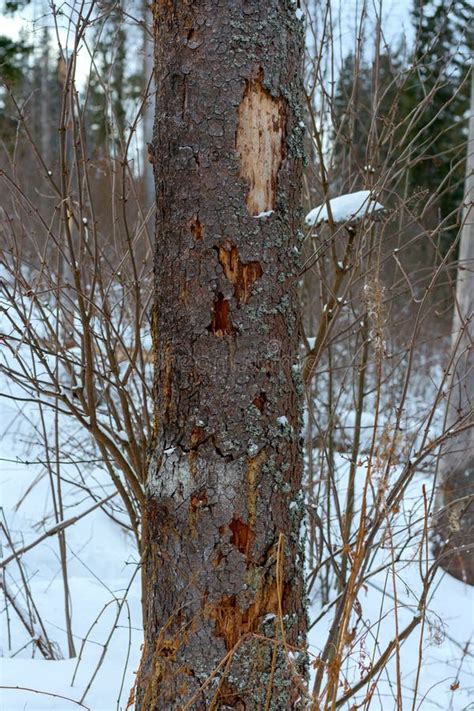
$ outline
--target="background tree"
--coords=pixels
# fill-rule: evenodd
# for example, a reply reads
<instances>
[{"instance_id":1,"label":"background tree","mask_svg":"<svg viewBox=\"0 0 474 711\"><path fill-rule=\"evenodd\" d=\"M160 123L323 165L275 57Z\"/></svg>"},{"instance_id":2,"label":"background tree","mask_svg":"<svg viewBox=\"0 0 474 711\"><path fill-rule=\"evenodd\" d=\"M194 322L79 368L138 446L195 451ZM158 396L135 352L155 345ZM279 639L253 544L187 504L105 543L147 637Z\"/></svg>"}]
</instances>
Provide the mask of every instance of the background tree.
<instances>
[{"instance_id":1,"label":"background tree","mask_svg":"<svg viewBox=\"0 0 474 711\"><path fill-rule=\"evenodd\" d=\"M464 200L462 219L452 337L451 387L448 394L447 423L450 427L460 423L464 425L461 433L442 453L439 470L440 482L439 503L440 510L437 514L435 529L436 533L435 550L443 568L459 579L474 585L474 547L473 543L474 523L474 208L474 73L471 69L471 100Z\"/></svg>"},{"instance_id":2,"label":"background tree","mask_svg":"<svg viewBox=\"0 0 474 711\"><path fill-rule=\"evenodd\" d=\"M9 98L9 93L13 88L20 92L27 73L27 58L33 48L24 41L16 41L4 36L0 36L0 138L10 144L14 138L17 122L12 115L12 111L11 102Z\"/></svg>"},{"instance_id":3,"label":"background tree","mask_svg":"<svg viewBox=\"0 0 474 711\"><path fill-rule=\"evenodd\" d=\"M299 320L295 281L298 259L302 150L300 91L303 26L292 4L274 0L264 5L242 1L227 3L155 5L155 53L158 96L153 147L157 208L154 315L156 432L151 451L144 518L146 599L145 642L137 686L136 709L291 708L304 692L306 668L303 563L300 543L302 454L300 439L300 384L297 361Z\"/></svg>"},{"instance_id":4,"label":"background tree","mask_svg":"<svg viewBox=\"0 0 474 711\"><path fill-rule=\"evenodd\" d=\"M106 14L96 26L94 39L92 43L93 48L91 69L88 86L88 95L86 124L92 152L95 156L104 158L110 155L123 153L126 140L126 124L130 102L138 102L141 85L143 81L139 59L133 51L135 36L134 28L125 28L123 14L125 7L118 6Z\"/></svg>"}]
</instances>

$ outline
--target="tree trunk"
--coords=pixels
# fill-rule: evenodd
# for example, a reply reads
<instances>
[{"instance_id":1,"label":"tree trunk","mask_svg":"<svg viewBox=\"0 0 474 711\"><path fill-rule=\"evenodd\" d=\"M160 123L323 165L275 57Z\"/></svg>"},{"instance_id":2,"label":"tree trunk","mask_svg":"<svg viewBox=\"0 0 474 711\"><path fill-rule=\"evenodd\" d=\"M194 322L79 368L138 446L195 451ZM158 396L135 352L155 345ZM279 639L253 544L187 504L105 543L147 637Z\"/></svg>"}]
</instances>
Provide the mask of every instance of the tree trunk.
<instances>
[{"instance_id":1,"label":"tree trunk","mask_svg":"<svg viewBox=\"0 0 474 711\"><path fill-rule=\"evenodd\" d=\"M435 550L442 567L457 578L474 586L474 380L474 208L474 72L471 72L471 110L469 128L463 220L460 243L452 340L454 360L447 415L447 425L454 428L458 422L464 426L462 433L454 438L443 452L440 467L441 484L438 499L439 510L435 523Z\"/></svg>"},{"instance_id":2,"label":"tree trunk","mask_svg":"<svg viewBox=\"0 0 474 711\"><path fill-rule=\"evenodd\" d=\"M153 129L153 118L155 106L155 81L152 79L149 89L149 95L143 107L143 132L144 136L143 145L143 163L142 167L144 192L144 206L147 211L153 204L155 197L153 173L149 160L149 141L151 141ZM149 27L151 23L152 14L150 9L149 0L144 0L142 14L143 12L143 71L145 82L148 82L153 66L153 56L152 41L149 34Z\"/></svg>"},{"instance_id":3,"label":"tree trunk","mask_svg":"<svg viewBox=\"0 0 474 711\"><path fill-rule=\"evenodd\" d=\"M156 357L155 388L156 427L150 462L145 519L146 622L143 655L137 681L136 708L142 711L177 709L292 709L303 694L306 673L303 553L300 532L302 513L301 386L298 363L298 304L296 296L300 211L303 124L299 100L303 24L288 0L206 0L162 0L154 4L157 111L152 149L157 197L157 229L153 331Z\"/></svg>"}]
</instances>

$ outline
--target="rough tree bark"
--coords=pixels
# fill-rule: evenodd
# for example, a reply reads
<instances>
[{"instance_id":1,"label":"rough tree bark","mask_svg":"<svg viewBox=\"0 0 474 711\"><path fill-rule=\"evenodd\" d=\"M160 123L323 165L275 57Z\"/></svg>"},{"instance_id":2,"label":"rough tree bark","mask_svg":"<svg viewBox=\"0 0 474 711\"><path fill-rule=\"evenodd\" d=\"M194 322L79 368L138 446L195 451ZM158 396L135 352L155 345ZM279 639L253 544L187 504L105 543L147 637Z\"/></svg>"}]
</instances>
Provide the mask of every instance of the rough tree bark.
<instances>
[{"instance_id":1,"label":"rough tree bark","mask_svg":"<svg viewBox=\"0 0 474 711\"><path fill-rule=\"evenodd\" d=\"M300 414L301 387L298 363L298 304L295 291L298 265L303 124L299 98L303 25L291 0L162 0L154 4L157 105L153 149L157 202L157 228L154 314L156 431L150 459L145 530L146 621L143 654L137 680L136 708L142 711L173 709L289 709L298 707L306 675L304 583L300 525L302 516Z\"/></svg>"},{"instance_id":2,"label":"rough tree bark","mask_svg":"<svg viewBox=\"0 0 474 711\"><path fill-rule=\"evenodd\" d=\"M435 521L435 551L443 568L457 578L474 586L474 346L474 123L474 71L471 70L471 106L469 126L464 206L462 220L452 339L454 360L447 414L447 426L463 425L463 430L443 451L440 466L441 483L438 498L438 511Z\"/></svg>"}]
</instances>

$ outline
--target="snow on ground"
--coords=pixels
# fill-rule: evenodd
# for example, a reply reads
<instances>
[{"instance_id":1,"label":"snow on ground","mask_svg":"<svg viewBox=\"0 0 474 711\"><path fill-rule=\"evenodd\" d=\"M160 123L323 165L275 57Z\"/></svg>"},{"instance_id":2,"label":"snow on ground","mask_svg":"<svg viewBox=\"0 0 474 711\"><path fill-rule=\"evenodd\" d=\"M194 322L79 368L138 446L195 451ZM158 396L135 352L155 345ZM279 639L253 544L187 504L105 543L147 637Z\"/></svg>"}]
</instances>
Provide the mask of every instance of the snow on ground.
<instances>
[{"instance_id":1,"label":"snow on ground","mask_svg":"<svg viewBox=\"0 0 474 711\"><path fill-rule=\"evenodd\" d=\"M22 557L33 599L50 639L58 645L64 658L59 661L44 660L36 649L34 659L30 639L10 605L7 619L3 594L0 589L1 623L1 672L0 707L6 711L65 711L82 708L78 704L90 682L109 636L113 631L104 660L82 704L93 711L125 710L139 660L142 638L139 575L136 550L131 536L102 511L98 509L67 529L68 567L74 639L79 659L67 659L67 642L65 633L63 589L57 537L50 537ZM33 442L38 419L35 403L21 403L18 408L11 400L0 399L0 486L3 522L7 526L17 549L34 540L55 522L50 517L52 506L49 479L42 464L26 464L16 460L33 462L44 458L44 450ZM90 471L83 465L62 464L62 474L66 479L81 476L100 498L111 491L106 472L96 468ZM63 491L67 519L91 507L91 498L64 482ZM13 562L7 566L6 582L23 608L27 606L17 565ZM27 491L37 476L42 474L42 478L16 508L17 502ZM11 553L2 535L1 558ZM37 525L46 515L48 519L45 525ZM80 448L75 452L79 462L82 452ZM7 385L3 382L2 392L7 393ZM72 680L77 665L74 685Z\"/></svg>"},{"instance_id":2,"label":"snow on ground","mask_svg":"<svg viewBox=\"0 0 474 711\"><path fill-rule=\"evenodd\" d=\"M402 644L399 658L404 709L474 711L474 683L474 597L472 588L441 571L437 574L428 599L426 621L418 626ZM417 606L423 589L422 576L426 569L426 561L420 566L421 531L423 527L423 487L430 492L432 484L431 478L418 475L410 485L392 532L398 543L407 543L402 559L395 567L395 576L391 566L374 575L358 597L362 621L344 670L345 677L351 686L358 682L367 672L369 663L376 661L387 646L418 614ZM397 709L396 696L397 657L394 653L387 667L377 679L377 689L370 707L372 711L391 711ZM310 631L309 640L310 661L316 660L326 641L332 616L327 614ZM377 554L372 566L373 570L390 561L391 553L387 540L386 552ZM341 454L335 456L339 476L347 476L348 470L347 456ZM316 619L321 614L321 606L315 593L311 597L310 620ZM366 685L347 707L364 700L368 688ZM364 467L358 467L357 478L360 491L365 475ZM419 673L419 683L415 699L414 693Z\"/></svg>"},{"instance_id":3,"label":"snow on ground","mask_svg":"<svg viewBox=\"0 0 474 711\"><path fill-rule=\"evenodd\" d=\"M417 606L422 594L426 569L432 562L430 546L423 537L424 522L424 491L428 501L433 490L434 456L418 471L405 492L399 511L381 533L387 541L374 555L369 570L384 568L371 577L359 594L361 620L344 671L347 683L352 687L367 674L370 663L375 663L387 646L418 614ZM400 652L400 667L403 709L474 711L474 589L439 570L428 594L426 618L403 643ZM391 482L395 480L405 462L419 449L426 433L430 441L443 432L444 404L442 399L435 411L431 412L444 372L438 356L420 353L416 354L419 369L412 378L400 422L400 437L393 455L399 463L392 467ZM369 387L361 420L361 448L355 479L355 498L359 503L367 474L367 458L375 426L377 430L376 441L381 441L384 435L393 433L405 372L402 362L391 380L384 386L380 407L376 408L376 391ZM334 475L339 501L344 503L351 459L350 447L356 419L354 404L355 395L349 370L334 388L336 421L335 440L346 448L334 454ZM333 618L331 613L324 615L319 590L313 589L310 596L310 621L321 618L309 632L310 660L314 662L323 650ZM373 711L398 711L396 696L397 658L395 653L377 681L377 689L369 708ZM327 412L328 387L327 372L323 368L314 389L316 393L314 410L318 415L318 426L311 435L328 426L321 414ZM334 549L340 539L340 525L332 503L334 525L329 525ZM369 687L365 686L344 709L348 709L357 702L362 703ZM391 539L396 550L403 549L400 560L393 566ZM374 463L369 490L377 489L376 467ZM329 595L328 605L338 597L335 587ZM318 511L326 525L326 505ZM321 465L317 448L313 455L316 459L315 470ZM340 364L334 350L333 365ZM353 529L359 528L357 515ZM414 695L418 675L418 691ZM347 358L342 351L342 363ZM308 427L308 414L304 422Z\"/></svg>"},{"instance_id":4,"label":"snow on ground","mask_svg":"<svg viewBox=\"0 0 474 711\"><path fill-rule=\"evenodd\" d=\"M375 212L384 209L383 205L376 201L375 197L368 190L364 190L336 197L314 208L306 215L305 221L308 226L315 226L323 222L327 222L329 214L328 207L328 202L333 220L337 223L361 219L365 216L371 215Z\"/></svg>"}]
</instances>

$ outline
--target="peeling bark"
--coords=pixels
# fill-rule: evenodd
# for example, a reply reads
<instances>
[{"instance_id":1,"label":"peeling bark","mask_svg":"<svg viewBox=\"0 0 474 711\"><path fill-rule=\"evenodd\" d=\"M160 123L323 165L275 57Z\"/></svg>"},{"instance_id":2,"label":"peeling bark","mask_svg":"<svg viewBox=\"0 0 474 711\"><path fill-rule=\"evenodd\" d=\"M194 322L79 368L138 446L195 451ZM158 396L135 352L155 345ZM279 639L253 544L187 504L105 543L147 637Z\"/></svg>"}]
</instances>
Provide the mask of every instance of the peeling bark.
<instances>
[{"instance_id":1,"label":"peeling bark","mask_svg":"<svg viewBox=\"0 0 474 711\"><path fill-rule=\"evenodd\" d=\"M300 527L302 515L301 387L298 363L298 303L296 291L300 215L302 136L299 96L303 28L290 2L271 0L264 4L251 0L192 2L177 0L155 4L155 53L158 100L153 144L157 205L157 231L153 325L156 362L154 391L156 423L148 477L144 556L147 608L144 649L137 680L136 710L191 709L295 709L306 675L304 586ZM289 664L282 641L282 627L287 644L302 650Z\"/></svg>"}]
</instances>

